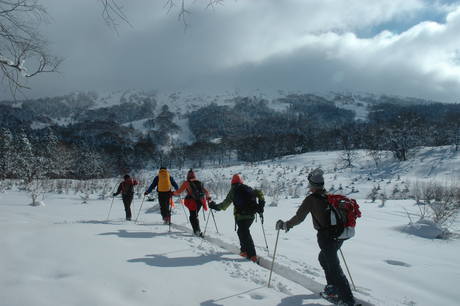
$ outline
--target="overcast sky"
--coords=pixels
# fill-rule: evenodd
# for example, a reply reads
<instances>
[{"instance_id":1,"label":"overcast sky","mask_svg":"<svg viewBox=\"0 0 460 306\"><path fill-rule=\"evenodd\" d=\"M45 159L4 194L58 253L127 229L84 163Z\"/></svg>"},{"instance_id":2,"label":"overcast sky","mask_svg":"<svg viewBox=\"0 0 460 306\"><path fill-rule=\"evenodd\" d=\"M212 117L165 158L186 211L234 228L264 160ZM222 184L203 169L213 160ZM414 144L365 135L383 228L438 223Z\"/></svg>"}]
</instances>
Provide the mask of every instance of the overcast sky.
<instances>
[{"instance_id":1,"label":"overcast sky","mask_svg":"<svg viewBox=\"0 0 460 306\"><path fill-rule=\"evenodd\" d=\"M276 90L314 92L341 90L390 94L434 99L460 103L460 1L394 0L224 0L222 5L212 9L206 8L207 0L187 0L186 4L191 13L188 17L189 26L185 32L182 23L177 20L177 11L168 12L164 7L166 0L117 0L123 5L132 27L120 23L118 35L106 26L101 16L101 4L94 0L40 0L52 18L51 23L43 27L43 33L51 43L50 48L53 53L64 58L59 74L39 76L28 83L33 89L25 93L29 98L64 94L74 91L109 91L123 89L218 93L225 91L269 91Z\"/></svg>"}]
</instances>

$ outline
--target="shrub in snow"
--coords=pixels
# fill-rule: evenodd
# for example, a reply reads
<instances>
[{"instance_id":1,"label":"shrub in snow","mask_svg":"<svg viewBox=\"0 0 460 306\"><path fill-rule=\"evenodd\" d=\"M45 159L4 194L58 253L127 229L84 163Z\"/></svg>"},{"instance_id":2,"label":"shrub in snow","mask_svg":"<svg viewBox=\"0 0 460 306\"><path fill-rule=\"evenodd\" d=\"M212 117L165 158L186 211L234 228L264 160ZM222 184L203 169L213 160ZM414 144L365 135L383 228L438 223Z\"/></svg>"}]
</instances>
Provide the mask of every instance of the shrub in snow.
<instances>
[{"instance_id":1,"label":"shrub in snow","mask_svg":"<svg viewBox=\"0 0 460 306\"><path fill-rule=\"evenodd\" d=\"M426 216L430 220L440 226L449 225L454 221L460 209L460 188L457 184L453 183L447 186L436 182L431 181L429 182L416 182L413 187L412 194L419 206L421 220ZM423 201L427 204L422 206L420 204Z\"/></svg>"},{"instance_id":2,"label":"shrub in snow","mask_svg":"<svg viewBox=\"0 0 460 306\"><path fill-rule=\"evenodd\" d=\"M425 238L434 239L443 239L447 237L450 232L446 229L442 228L441 226L430 220L425 219L421 219L414 223L410 223L406 226L402 228L403 232Z\"/></svg>"},{"instance_id":3,"label":"shrub in snow","mask_svg":"<svg viewBox=\"0 0 460 306\"><path fill-rule=\"evenodd\" d=\"M45 203L42 201L33 201L31 204L30 202L30 206L38 207L39 206L45 206Z\"/></svg>"},{"instance_id":4,"label":"shrub in snow","mask_svg":"<svg viewBox=\"0 0 460 306\"><path fill-rule=\"evenodd\" d=\"M387 196L385 192L384 192L380 193L381 206L380 204L379 207L384 207L385 204L387 199Z\"/></svg>"},{"instance_id":5,"label":"shrub in snow","mask_svg":"<svg viewBox=\"0 0 460 306\"><path fill-rule=\"evenodd\" d=\"M373 187L370 192L368 196L368 198L372 200L372 202L373 204L376 200L378 195L378 191L377 187Z\"/></svg>"},{"instance_id":6,"label":"shrub in snow","mask_svg":"<svg viewBox=\"0 0 460 306\"><path fill-rule=\"evenodd\" d=\"M82 203L80 204L87 204L87 202L89 199L89 193L85 193L82 195L80 195L81 200L82 198Z\"/></svg>"}]
</instances>

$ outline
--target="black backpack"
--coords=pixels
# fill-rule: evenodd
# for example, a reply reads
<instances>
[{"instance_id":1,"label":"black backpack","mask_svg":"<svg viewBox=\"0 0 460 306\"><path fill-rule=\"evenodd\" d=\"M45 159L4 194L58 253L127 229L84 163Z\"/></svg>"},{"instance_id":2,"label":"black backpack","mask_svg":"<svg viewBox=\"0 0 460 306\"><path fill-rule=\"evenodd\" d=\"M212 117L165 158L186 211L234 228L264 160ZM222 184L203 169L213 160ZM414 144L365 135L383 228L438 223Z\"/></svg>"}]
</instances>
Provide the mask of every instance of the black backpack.
<instances>
[{"instance_id":1,"label":"black backpack","mask_svg":"<svg viewBox=\"0 0 460 306\"><path fill-rule=\"evenodd\" d=\"M204 190L203 185L200 181L189 181L189 183L191 191L190 195L197 203L201 203L203 198L205 198L205 194Z\"/></svg>"},{"instance_id":2,"label":"black backpack","mask_svg":"<svg viewBox=\"0 0 460 306\"><path fill-rule=\"evenodd\" d=\"M256 193L251 187L244 184L240 184L236 187L233 202L235 209L235 213L243 215L251 215L255 214L258 210L258 206Z\"/></svg>"},{"instance_id":3,"label":"black backpack","mask_svg":"<svg viewBox=\"0 0 460 306\"><path fill-rule=\"evenodd\" d=\"M134 185L132 180L128 180L130 181L123 181L122 184L122 194L127 195L133 195L134 193Z\"/></svg>"}]
</instances>

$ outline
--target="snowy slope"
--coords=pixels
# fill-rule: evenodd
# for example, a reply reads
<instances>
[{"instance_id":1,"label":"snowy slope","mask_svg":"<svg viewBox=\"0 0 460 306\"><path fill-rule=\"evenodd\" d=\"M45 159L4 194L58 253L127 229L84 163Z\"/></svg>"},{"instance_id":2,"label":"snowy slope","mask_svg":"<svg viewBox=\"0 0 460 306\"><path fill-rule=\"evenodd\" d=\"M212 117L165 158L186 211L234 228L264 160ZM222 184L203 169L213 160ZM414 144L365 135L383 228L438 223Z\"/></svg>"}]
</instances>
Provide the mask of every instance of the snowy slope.
<instances>
[{"instance_id":1,"label":"snowy slope","mask_svg":"<svg viewBox=\"0 0 460 306\"><path fill-rule=\"evenodd\" d=\"M207 213L206 241L190 236L190 224L179 203L173 211L174 226L169 234L167 226L161 225L157 202L144 201L138 222L124 222L121 199L116 199L107 222L110 200L96 200L97 195L90 195L89 204L82 205L77 194L47 194L44 200L46 206L30 207L26 193L14 191L0 192L0 223L2 252L0 264L0 301L8 305L187 305L330 305L318 298L317 292L326 283L317 259L319 250L310 217L287 233L280 233L272 288L266 288L271 260L276 237L275 221L292 217L306 193L306 176L309 169L320 166L326 171L326 188L343 186L343 192L357 199L364 216L358 220L357 236L344 244L343 251L357 289L354 296L373 305L458 305L460 293L453 289L460 280L458 255L460 251L460 221L456 221L450 228L455 233L449 240L427 239L401 232L401 228L409 223L409 218L417 219L418 208L412 199L391 199L383 203L379 200L374 203L366 199L370 189L379 183L390 199L394 188L415 180L437 180L445 183L459 178L460 154L448 147L422 148L408 162L400 163L390 158L384 159L378 169L362 151L353 169L337 169L338 152L317 152L287 157L273 161L219 168L196 169L197 176L211 189L215 201L222 200L229 188L231 175L239 172L250 185L266 187L267 202L264 227L269 248L267 253L260 219L250 228L264 268L237 257L238 242L231 210L214 213L219 233ZM173 169L172 173L179 183L185 175L187 169ZM134 216L139 210L141 198L135 197ZM201 227L205 230L206 222L200 212ZM150 172L147 179L152 180L154 173Z\"/></svg>"},{"instance_id":2,"label":"snowy slope","mask_svg":"<svg viewBox=\"0 0 460 306\"><path fill-rule=\"evenodd\" d=\"M160 225L158 213L144 216L144 223L137 224L121 222L121 202L117 200L110 222L105 220L109 203L95 200L83 206L75 196L50 196L45 207L32 207L24 205L27 201L23 194L10 193L2 196L0 207L1 211L0 226L3 233L9 233L0 238L2 249L0 298L3 305L15 306L32 305L38 306L69 305L252 305L276 305L293 295L310 294L307 290L289 281L278 279L273 282L274 290L265 286L268 276L268 271L223 249L175 228L168 232L168 226ZM316 296L311 300L320 305L329 305Z\"/></svg>"}]
</instances>

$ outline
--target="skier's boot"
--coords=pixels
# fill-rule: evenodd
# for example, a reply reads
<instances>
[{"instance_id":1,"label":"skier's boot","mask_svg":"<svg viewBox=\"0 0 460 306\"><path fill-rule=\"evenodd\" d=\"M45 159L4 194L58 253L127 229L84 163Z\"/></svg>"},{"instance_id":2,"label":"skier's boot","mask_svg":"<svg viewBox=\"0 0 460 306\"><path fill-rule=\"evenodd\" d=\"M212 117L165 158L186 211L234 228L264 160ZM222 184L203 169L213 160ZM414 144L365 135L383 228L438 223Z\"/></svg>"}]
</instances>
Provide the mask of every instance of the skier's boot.
<instances>
[{"instance_id":1,"label":"skier's boot","mask_svg":"<svg viewBox=\"0 0 460 306\"><path fill-rule=\"evenodd\" d=\"M337 289L332 285L326 285L324 289L320 294L323 298L333 303L337 303L338 302L338 298Z\"/></svg>"}]
</instances>

